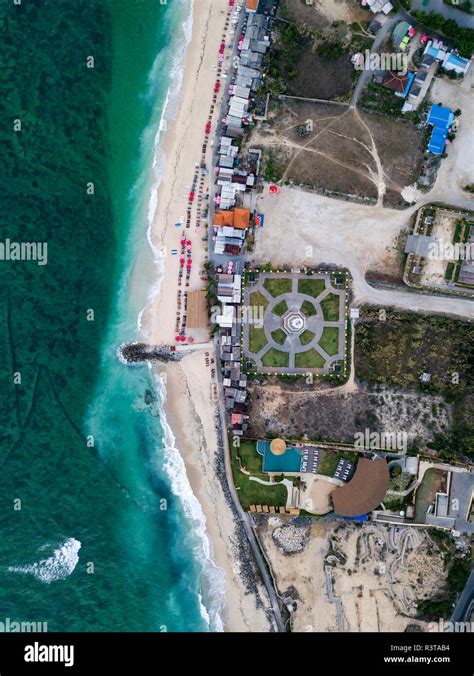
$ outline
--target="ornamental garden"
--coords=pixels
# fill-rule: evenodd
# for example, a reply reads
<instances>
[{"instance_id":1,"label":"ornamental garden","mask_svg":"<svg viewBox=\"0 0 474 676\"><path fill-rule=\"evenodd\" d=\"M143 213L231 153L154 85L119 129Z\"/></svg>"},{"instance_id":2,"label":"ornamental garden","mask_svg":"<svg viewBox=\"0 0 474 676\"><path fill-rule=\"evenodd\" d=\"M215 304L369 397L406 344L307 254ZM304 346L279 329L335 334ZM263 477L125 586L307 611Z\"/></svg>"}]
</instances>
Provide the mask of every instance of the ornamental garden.
<instances>
[{"instance_id":1,"label":"ornamental garden","mask_svg":"<svg viewBox=\"0 0 474 676\"><path fill-rule=\"evenodd\" d=\"M346 335L348 304L348 276L346 272L316 272L307 274L284 272L266 272L250 271L245 274L244 307L242 326L242 350L245 369L250 372L288 374L343 374L346 369Z\"/></svg>"}]
</instances>

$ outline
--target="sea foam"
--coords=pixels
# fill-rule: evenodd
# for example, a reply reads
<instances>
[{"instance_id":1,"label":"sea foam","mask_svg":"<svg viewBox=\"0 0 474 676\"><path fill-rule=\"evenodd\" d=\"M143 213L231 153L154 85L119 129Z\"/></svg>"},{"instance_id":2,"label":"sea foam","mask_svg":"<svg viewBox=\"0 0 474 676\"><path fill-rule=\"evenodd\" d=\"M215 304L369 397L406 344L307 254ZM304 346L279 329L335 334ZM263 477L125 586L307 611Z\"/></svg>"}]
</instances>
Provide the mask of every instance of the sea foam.
<instances>
[{"instance_id":1,"label":"sea foam","mask_svg":"<svg viewBox=\"0 0 474 676\"><path fill-rule=\"evenodd\" d=\"M169 72L170 81L164 101L159 122L155 120L144 132L142 138L142 147L153 142L153 156L149 170L149 176L145 190L140 190L138 182L134 188L135 198L142 192L142 197L147 203L147 224L146 237L153 258L154 276L147 293L146 303L137 315L137 329L145 341L147 337L142 322L142 317L147 308L155 299L161 288L164 272L164 254L162 248L153 243L152 229L158 198L158 190L167 167L167 158L163 147L164 133L176 114L178 106L180 90L183 82L185 53L192 36L193 3L185 5L189 10L181 25L181 30L175 40L171 65L166 62L169 52L165 56L161 52L157 57L150 72L148 97L155 93L155 82L160 78L164 68ZM201 592L199 596L201 616L211 631L224 631L221 614L225 606L226 581L223 570L217 567L212 560L211 547L206 528L206 519L201 506L193 492L187 476L184 462L180 453L175 444L175 438L166 418L164 403L166 396L163 381L158 376L156 380L160 401L159 416L164 431L165 457L163 468L169 476L173 493L180 499L186 516L193 529L194 543L194 555L201 569ZM181 214L176 214L177 221Z\"/></svg>"},{"instance_id":2,"label":"sea foam","mask_svg":"<svg viewBox=\"0 0 474 676\"><path fill-rule=\"evenodd\" d=\"M225 607L226 602L225 598L226 584L224 572L221 568L217 567L212 559L211 545L206 528L206 519L200 503L194 494L187 475L184 461L176 445L174 435L167 421L164 406L166 392L162 379L157 375L156 380L160 401L159 414L164 433L165 457L163 468L170 478L172 491L181 501L186 516L193 528L194 542L193 552L196 559L201 567L201 582L202 594L199 595L201 615L211 631L220 632L224 630L221 614Z\"/></svg>"},{"instance_id":3,"label":"sea foam","mask_svg":"<svg viewBox=\"0 0 474 676\"><path fill-rule=\"evenodd\" d=\"M78 552L81 547L81 543L77 540L73 538L68 538L60 545L55 548L48 544L41 546L40 551L50 550L53 548L52 555L45 559L42 559L34 563L21 566L11 566L8 568L9 572L30 574L40 581L48 584L55 581L69 577L76 567L79 560Z\"/></svg>"},{"instance_id":4,"label":"sea foam","mask_svg":"<svg viewBox=\"0 0 474 676\"><path fill-rule=\"evenodd\" d=\"M183 81L185 52L192 38L193 11L194 1L189 6L189 11L182 23L174 44L173 57L170 66L165 60L169 54L168 49L165 56L160 52L155 60L149 75L149 97L153 94L155 82L159 79L163 69L169 70L169 84L158 124L154 123L147 128L142 137L142 147L150 142L152 137L154 149L147 188L148 200L146 237L152 254L154 266L154 278L149 288L145 305L138 314L137 321L138 331L143 333L142 317L147 308L154 300L160 291L164 272L164 256L162 248L154 244L152 236L152 227L158 201L158 191L167 166L167 159L163 146L164 134L168 126L176 115L181 87Z\"/></svg>"}]
</instances>

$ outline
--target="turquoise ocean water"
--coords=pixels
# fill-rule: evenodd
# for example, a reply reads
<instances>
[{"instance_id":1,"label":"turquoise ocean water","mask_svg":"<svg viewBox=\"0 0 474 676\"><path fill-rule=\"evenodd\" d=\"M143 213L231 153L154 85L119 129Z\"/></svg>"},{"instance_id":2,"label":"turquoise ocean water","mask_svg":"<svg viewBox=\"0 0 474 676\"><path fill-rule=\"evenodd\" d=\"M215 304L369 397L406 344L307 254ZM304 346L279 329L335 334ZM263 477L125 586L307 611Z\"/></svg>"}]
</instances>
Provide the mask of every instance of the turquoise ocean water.
<instances>
[{"instance_id":1,"label":"turquoise ocean water","mask_svg":"<svg viewBox=\"0 0 474 676\"><path fill-rule=\"evenodd\" d=\"M201 631L221 629L220 612L222 580L209 558L201 508L190 492L181 460L161 411L162 393L147 367L129 369L118 362L115 350L122 341L136 338L140 312L157 288L161 262L146 243L151 196L164 165L159 148L161 118L172 118L184 47L191 31L191 0L173 0L164 5L154 0L35 0L15 7L9 0L0 0L0 27L4 80L1 103L0 241L48 242L48 265L40 266L33 261L0 261L1 310L0 543L0 619L47 622L50 631Z\"/></svg>"}]
</instances>

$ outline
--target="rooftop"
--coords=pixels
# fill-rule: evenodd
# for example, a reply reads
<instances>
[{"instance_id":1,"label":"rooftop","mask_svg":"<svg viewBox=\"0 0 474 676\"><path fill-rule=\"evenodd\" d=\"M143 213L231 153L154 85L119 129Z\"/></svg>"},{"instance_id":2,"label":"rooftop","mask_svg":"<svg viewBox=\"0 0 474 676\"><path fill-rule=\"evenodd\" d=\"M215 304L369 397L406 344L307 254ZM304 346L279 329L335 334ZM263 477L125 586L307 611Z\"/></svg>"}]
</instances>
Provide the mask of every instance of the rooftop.
<instances>
[{"instance_id":1,"label":"rooftop","mask_svg":"<svg viewBox=\"0 0 474 676\"><path fill-rule=\"evenodd\" d=\"M382 502L389 487L389 471L387 462L382 458L370 459L360 458L353 478L346 485L336 488L331 494L335 513L340 516L358 516L372 511Z\"/></svg>"},{"instance_id":2,"label":"rooftop","mask_svg":"<svg viewBox=\"0 0 474 676\"><path fill-rule=\"evenodd\" d=\"M385 77L383 81L383 86L390 89L399 95L405 97L407 94L414 79L414 74L410 73L404 74L393 71L389 71Z\"/></svg>"}]
</instances>

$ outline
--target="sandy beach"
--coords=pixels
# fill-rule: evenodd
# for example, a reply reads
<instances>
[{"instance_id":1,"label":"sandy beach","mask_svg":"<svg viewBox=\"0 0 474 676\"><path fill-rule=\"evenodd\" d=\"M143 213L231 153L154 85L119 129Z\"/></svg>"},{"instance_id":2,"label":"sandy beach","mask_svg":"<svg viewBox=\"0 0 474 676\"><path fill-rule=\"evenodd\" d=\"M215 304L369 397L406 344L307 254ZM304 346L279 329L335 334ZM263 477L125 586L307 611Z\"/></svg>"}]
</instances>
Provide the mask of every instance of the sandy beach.
<instances>
[{"instance_id":1,"label":"sandy beach","mask_svg":"<svg viewBox=\"0 0 474 676\"><path fill-rule=\"evenodd\" d=\"M151 234L152 245L164 251L164 274L160 292L144 312L142 318L143 338L153 344L175 344L179 257L167 254L180 247L180 239L184 236L192 242L192 268L187 289L191 291L204 286L199 273L206 259L206 242L202 239L208 231L203 220L197 228L198 204L192 204L192 218L190 227L185 227L189 202L189 193L197 167L202 160L204 132L209 118L217 73L218 54L229 9L228 0L194 0L192 37L185 56L185 68L177 115L166 132L164 143L166 166L164 177L160 185ZM166 379L166 417L176 439L176 444L185 462L188 478L205 514L212 558L215 564L224 571L226 583L226 607L222 615L225 631L271 631L271 626L266 614L269 604L265 590L256 577L243 548L246 544L225 493L225 477L219 469L219 447L215 421L215 384L211 377L211 360L215 358L213 347L209 347L188 355L183 361L159 369ZM212 148L220 101L219 95L215 104L205 157L206 166L210 169ZM185 332L197 343L209 341L208 331L202 329ZM223 66L229 65L231 50L226 47ZM208 189L209 172L204 185L204 194ZM228 34L226 45L230 44L232 37ZM220 95L226 86L223 78ZM185 221L181 227L175 227L179 221Z\"/></svg>"}]
</instances>

